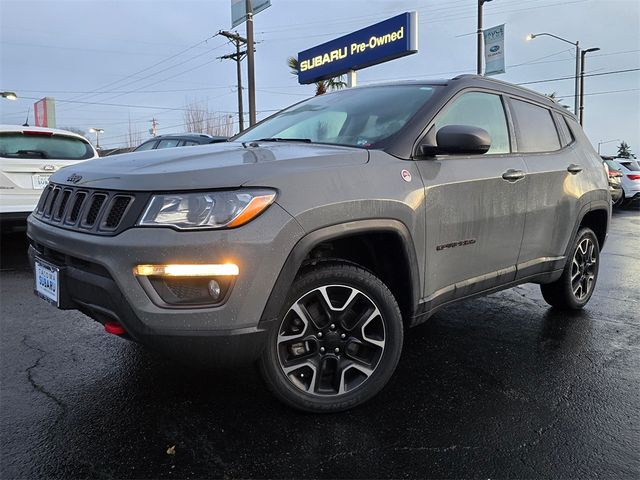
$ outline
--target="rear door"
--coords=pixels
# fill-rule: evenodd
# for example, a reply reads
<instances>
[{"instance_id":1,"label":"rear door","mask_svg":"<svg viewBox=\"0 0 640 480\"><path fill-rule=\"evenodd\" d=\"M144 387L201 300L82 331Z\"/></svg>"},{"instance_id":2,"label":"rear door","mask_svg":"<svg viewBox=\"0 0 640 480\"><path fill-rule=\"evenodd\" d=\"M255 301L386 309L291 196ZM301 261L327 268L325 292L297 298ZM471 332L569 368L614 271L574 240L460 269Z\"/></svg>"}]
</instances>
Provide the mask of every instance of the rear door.
<instances>
[{"instance_id":1,"label":"rear door","mask_svg":"<svg viewBox=\"0 0 640 480\"><path fill-rule=\"evenodd\" d=\"M564 265L564 255L578 215L579 201L584 189L582 185L584 162L580 157L574 137L567 125L564 115L557 114L550 109L523 99L511 97L508 102L516 129L517 150L524 160L528 176L527 209L526 222L520 256L518 260L518 280L534 274L560 268Z\"/></svg>"},{"instance_id":2,"label":"rear door","mask_svg":"<svg viewBox=\"0 0 640 480\"><path fill-rule=\"evenodd\" d=\"M492 141L490 151L481 155L442 155L416 162L425 184L426 225L426 264L425 297L432 307L454 298L459 298L512 281L515 277L515 268L523 235L526 206L527 181L524 164L520 157L512 153L510 138L512 132L501 94L482 91L465 91L453 98L436 117L427 134L426 143L435 144L435 133L445 125L468 125L482 128L490 134Z\"/></svg>"}]
</instances>

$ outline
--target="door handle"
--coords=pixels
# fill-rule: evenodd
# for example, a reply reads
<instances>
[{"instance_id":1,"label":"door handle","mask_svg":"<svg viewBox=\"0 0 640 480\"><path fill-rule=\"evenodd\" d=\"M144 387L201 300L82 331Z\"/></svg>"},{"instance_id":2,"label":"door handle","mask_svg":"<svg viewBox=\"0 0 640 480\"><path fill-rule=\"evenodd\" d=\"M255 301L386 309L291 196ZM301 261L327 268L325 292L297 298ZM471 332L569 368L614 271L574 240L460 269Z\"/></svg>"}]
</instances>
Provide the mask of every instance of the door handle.
<instances>
[{"instance_id":1,"label":"door handle","mask_svg":"<svg viewBox=\"0 0 640 480\"><path fill-rule=\"evenodd\" d=\"M574 174L580 173L583 169L580 165L576 164L571 164L567 167L567 171L570 173L576 175Z\"/></svg>"},{"instance_id":2,"label":"door handle","mask_svg":"<svg viewBox=\"0 0 640 480\"><path fill-rule=\"evenodd\" d=\"M525 172L521 170L512 169L508 169L507 171L502 174L502 178L510 182L515 182L525 177Z\"/></svg>"}]
</instances>

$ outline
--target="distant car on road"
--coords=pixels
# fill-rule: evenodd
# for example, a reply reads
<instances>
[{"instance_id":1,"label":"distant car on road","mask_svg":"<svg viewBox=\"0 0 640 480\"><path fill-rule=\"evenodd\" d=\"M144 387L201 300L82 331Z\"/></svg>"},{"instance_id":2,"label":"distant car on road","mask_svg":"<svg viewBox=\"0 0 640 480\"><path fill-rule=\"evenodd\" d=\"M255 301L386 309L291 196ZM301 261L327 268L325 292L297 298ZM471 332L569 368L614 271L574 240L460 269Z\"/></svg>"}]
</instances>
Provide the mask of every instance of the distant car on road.
<instances>
[{"instance_id":1,"label":"distant car on road","mask_svg":"<svg viewBox=\"0 0 640 480\"><path fill-rule=\"evenodd\" d=\"M623 193L623 198L621 202L626 203L636 202L640 200L640 165L637 160L633 159L620 158L616 158L611 162L617 166L613 167L621 173L621 181Z\"/></svg>"},{"instance_id":2,"label":"distant car on road","mask_svg":"<svg viewBox=\"0 0 640 480\"><path fill-rule=\"evenodd\" d=\"M228 141L227 137L219 136L213 136L205 134L189 133L185 133L181 134L169 134L157 136L143 143L132 151L138 151L160 149L187 146L191 146L214 143L224 142Z\"/></svg>"},{"instance_id":3,"label":"distant car on road","mask_svg":"<svg viewBox=\"0 0 640 480\"><path fill-rule=\"evenodd\" d=\"M68 131L50 128L9 125L0 125L0 221L3 231L26 226L26 218L33 211L43 190L47 185L50 176L61 168L89 159L98 158L98 154L88 140L77 134Z\"/></svg>"}]
</instances>

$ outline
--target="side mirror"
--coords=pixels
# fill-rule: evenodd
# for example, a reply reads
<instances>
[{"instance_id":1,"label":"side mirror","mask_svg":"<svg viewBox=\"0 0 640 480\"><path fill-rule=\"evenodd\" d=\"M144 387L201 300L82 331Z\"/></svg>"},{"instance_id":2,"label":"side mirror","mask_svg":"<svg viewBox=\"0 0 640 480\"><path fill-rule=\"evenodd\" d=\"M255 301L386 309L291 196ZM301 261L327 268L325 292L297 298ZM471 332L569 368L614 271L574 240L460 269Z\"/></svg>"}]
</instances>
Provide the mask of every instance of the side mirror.
<instances>
[{"instance_id":1,"label":"side mirror","mask_svg":"<svg viewBox=\"0 0 640 480\"><path fill-rule=\"evenodd\" d=\"M457 154L461 155L480 154L484 154L490 149L491 143L491 138L486 130L476 127L465 125L446 125L436 132L436 146L425 144L420 146L420 153L424 156L431 156L439 154Z\"/></svg>"}]
</instances>

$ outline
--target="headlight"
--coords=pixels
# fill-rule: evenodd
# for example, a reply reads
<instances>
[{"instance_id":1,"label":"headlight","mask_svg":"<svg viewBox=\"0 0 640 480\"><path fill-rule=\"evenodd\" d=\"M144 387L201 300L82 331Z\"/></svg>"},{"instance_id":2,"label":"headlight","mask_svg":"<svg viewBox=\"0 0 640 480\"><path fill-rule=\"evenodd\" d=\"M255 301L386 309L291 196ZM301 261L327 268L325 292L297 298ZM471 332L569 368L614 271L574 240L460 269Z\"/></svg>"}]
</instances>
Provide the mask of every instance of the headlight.
<instances>
[{"instance_id":1,"label":"headlight","mask_svg":"<svg viewBox=\"0 0 640 480\"><path fill-rule=\"evenodd\" d=\"M159 194L152 197L138 224L142 226L167 226L179 229L230 228L241 226L256 217L274 201L276 194L273 190L246 190L211 192Z\"/></svg>"}]
</instances>

